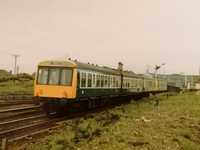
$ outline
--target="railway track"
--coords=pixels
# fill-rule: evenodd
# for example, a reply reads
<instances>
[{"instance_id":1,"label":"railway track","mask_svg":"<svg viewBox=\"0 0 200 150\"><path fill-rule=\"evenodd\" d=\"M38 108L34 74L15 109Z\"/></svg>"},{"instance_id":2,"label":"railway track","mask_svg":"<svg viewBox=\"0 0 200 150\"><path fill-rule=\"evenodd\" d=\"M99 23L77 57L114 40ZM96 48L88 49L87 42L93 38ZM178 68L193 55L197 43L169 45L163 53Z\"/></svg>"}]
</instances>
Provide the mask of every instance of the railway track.
<instances>
[{"instance_id":1,"label":"railway track","mask_svg":"<svg viewBox=\"0 0 200 150\"><path fill-rule=\"evenodd\" d=\"M20 137L21 133L25 133L29 132L35 128L42 126L44 127L48 125L47 120L49 120L49 119L43 112L40 105L36 105L32 103L33 104L24 104L18 105L20 104L14 105L6 105L0 106L0 141L5 138L9 141ZM44 124L47 123L47 125Z\"/></svg>"},{"instance_id":2,"label":"railway track","mask_svg":"<svg viewBox=\"0 0 200 150\"><path fill-rule=\"evenodd\" d=\"M63 121L76 119L84 117L88 114L96 112L101 111L106 108L100 108L97 110L90 110L85 112L75 113L71 113L66 116L62 117L54 118L49 118L41 111L40 113L36 114L33 115L33 113L25 116L23 115L16 117L16 115L12 118L0 119L0 141L4 141L5 138L6 140L8 145L21 140L25 140L37 135L47 133L51 130L59 127L58 124L59 123Z\"/></svg>"},{"instance_id":3,"label":"railway track","mask_svg":"<svg viewBox=\"0 0 200 150\"><path fill-rule=\"evenodd\" d=\"M39 115L34 115L29 117L25 117L23 118L0 122L0 139L2 142L5 138L8 146L12 143L25 139L27 139L34 136L39 134L43 134L48 131L54 129L58 127L58 124L56 123L63 121L70 118L69 117L51 118L49 118L44 114L37 114ZM74 119L75 115L72 117L73 116L69 116Z\"/></svg>"},{"instance_id":4,"label":"railway track","mask_svg":"<svg viewBox=\"0 0 200 150\"><path fill-rule=\"evenodd\" d=\"M11 100L13 101L9 100L3 100L5 101L0 101L0 107L3 107L15 105L29 104L36 104L36 101L34 100Z\"/></svg>"},{"instance_id":5,"label":"railway track","mask_svg":"<svg viewBox=\"0 0 200 150\"><path fill-rule=\"evenodd\" d=\"M42 110L40 105L30 104L24 104L22 105L13 105L5 107L0 107L0 122L3 121L5 121L7 119L9 120L22 117L26 117L28 115L32 115L36 113L37 115L37 113L41 113L42 111Z\"/></svg>"},{"instance_id":6,"label":"railway track","mask_svg":"<svg viewBox=\"0 0 200 150\"><path fill-rule=\"evenodd\" d=\"M19 106L12 108L14 107L1 107L0 112L0 114L9 113L17 112L21 111L30 110L37 108L40 108L40 105L36 105L33 104L29 105L23 105Z\"/></svg>"},{"instance_id":7,"label":"railway track","mask_svg":"<svg viewBox=\"0 0 200 150\"><path fill-rule=\"evenodd\" d=\"M68 116L57 118L48 118L48 117L44 115L40 115L28 118L26 118L19 120L14 120L10 122L4 122L0 123L0 140L3 141L3 139L6 139L8 145L21 140L26 140L30 138L30 139L34 136L41 134L47 133L51 130L55 129L59 127L58 123L64 121L72 119L76 119L85 116L85 113L81 113L79 114L75 114ZM16 126L16 123L20 124L20 126ZM23 123L26 119L27 122L23 124L22 121ZM4 124L9 125L6 127L2 127L6 125ZM13 124L13 123L15 123L14 127Z\"/></svg>"},{"instance_id":8,"label":"railway track","mask_svg":"<svg viewBox=\"0 0 200 150\"><path fill-rule=\"evenodd\" d=\"M30 134L31 134L35 133L33 132L39 129L45 129L52 125L52 123L49 118L42 114L41 115L28 117L26 118L19 119L5 122L1 122L0 125L0 139L6 138L9 142L14 141L23 137L27 137L29 133Z\"/></svg>"},{"instance_id":9,"label":"railway track","mask_svg":"<svg viewBox=\"0 0 200 150\"><path fill-rule=\"evenodd\" d=\"M109 108L113 107L117 105L113 105L105 107L101 107L96 109L89 110L82 112L74 113L70 113L67 115L63 117L55 118L48 118L43 112L40 106L36 106L34 105L32 106L27 107L29 106L19 108L3 110L0 110L0 137L0 141L5 141L6 141L7 145L9 145L16 142L16 143L21 140L25 140L40 134L43 135L47 135L43 133L47 133L51 130L59 127L58 123L64 121L68 120L79 119L87 116L88 114L100 112L106 109L111 109ZM5 114L3 117L1 114Z\"/></svg>"},{"instance_id":10,"label":"railway track","mask_svg":"<svg viewBox=\"0 0 200 150\"><path fill-rule=\"evenodd\" d=\"M18 94L16 95L10 94L6 95L0 95L0 107L3 107L15 105L30 104L37 104L37 100L32 96L34 95L28 94Z\"/></svg>"},{"instance_id":11,"label":"railway track","mask_svg":"<svg viewBox=\"0 0 200 150\"><path fill-rule=\"evenodd\" d=\"M14 93L16 94L11 93L7 93L9 94L0 95L0 100L29 100L33 99L33 95L31 94L23 94L25 93L18 94Z\"/></svg>"}]
</instances>

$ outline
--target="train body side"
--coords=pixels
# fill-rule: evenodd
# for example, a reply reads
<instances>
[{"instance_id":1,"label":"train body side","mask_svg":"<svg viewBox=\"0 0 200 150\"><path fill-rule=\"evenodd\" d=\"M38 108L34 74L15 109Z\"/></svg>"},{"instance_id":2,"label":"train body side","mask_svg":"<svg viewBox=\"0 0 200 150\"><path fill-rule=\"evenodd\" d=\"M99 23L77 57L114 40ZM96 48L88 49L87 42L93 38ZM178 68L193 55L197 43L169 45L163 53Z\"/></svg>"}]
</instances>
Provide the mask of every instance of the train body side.
<instances>
[{"instance_id":1,"label":"train body side","mask_svg":"<svg viewBox=\"0 0 200 150\"><path fill-rule=\"evenodd\" d=\"M111 97L120 96L133 95L145 93L153 93L165 91L167 90L167 85L166 81L158 79L153 78L149 78L142 76L137 75L131 72L121 71L114 69L106 67L101 67L88 64L81 63L68 60L63 61L49 61L41 62L38 66L38 72L36 78L34 89L34 95L37 97L48 100L49 99L58 101L61 100L68 101L72 101L89 100L95 98ZM70 84L62 84L63 81L69 82L67 76L70 75L64 72L69 72L71 69L71 80ZM53 78L50 76L56 76Z\"/></svg>"},{"instance_id":2,"label":"train body side","mask_svg":"<svg viewBox=\"0 0 200 150\"><path fill-rule=\"evenodd\" d=\"M98 71L90 70L79 69L78 71L78 75L77 82L78 83L77 90L77 99L92 98L98 97L98 98L106 96L109 97L115 96L119 96L121 91L121 78L119 74L112 74Z\"/></svg>"}]
</instances>

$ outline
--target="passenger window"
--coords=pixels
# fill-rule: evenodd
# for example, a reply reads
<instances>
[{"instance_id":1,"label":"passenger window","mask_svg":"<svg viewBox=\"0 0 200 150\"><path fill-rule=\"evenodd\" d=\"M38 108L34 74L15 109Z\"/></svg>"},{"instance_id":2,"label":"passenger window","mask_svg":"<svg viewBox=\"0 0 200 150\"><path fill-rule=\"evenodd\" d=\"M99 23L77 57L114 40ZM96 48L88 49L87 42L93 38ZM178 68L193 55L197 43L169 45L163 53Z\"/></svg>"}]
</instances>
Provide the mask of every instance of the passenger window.
<instances>
[{"instance_id":1,"label":"passenger window","mask_svg":"<svg viewBox=\"0 0 200 150\"><path fill-rule=\"evenodd\" d=\"M123 87L124 89L126 84L124 83L126 83L124 78L123 83Z\"/></svg>"},{"instance_id":2,"label":"passenger window","mask_svg":"<svg viewBox=\"0 0 200 150\"><path fill-rule=\"evenodd\" d=\"M96 82L98 88L99 86L100 88L100 75L97 75L97 84Z\"/></svg>"},{"instance_id":3,"label":"passenger window","mask_svg":"<svg viewBox=\"0 0 200 150\"><path fill-rule=\"evenodd\" d=\"M118 87L118 80L116 80L116 87Z\"/></svg>"},{"instance_id":4,"label":"passenger window","mask_svg":"<svg viewBox=\"0 0 200 150\"><path fill-rule=\"evenodd\" d=\"M121 88L121 78L119 78L119 88Z\"/></svg>"},{"instance_id":5,"label":"passenger window","mask_svg":"<svg viewBox=\"0 0 200 150\"><path fill-rule=\"evenodd\" d=\"M92 74L90 73L88 73L88 87L92 87Z\"/></svg>"},{"instance_id":6,"label":"passenger window","mask_svg":"<svg viewBox=\"0 0 200 150\"><path fill-rule=\"evenodd\" d=\"M113 86L115 89L116 85L116 79L117 78L113 77Z\"/></svg>"},{"instance_id":7,"label":"passenger window","mask_svg":"<svg viewBox=\"0 0 200 150\"><path fill-rule=\"evenodd\" d=\"M125 78L124 84L124 88L127 88L127 80Z\"/></svg>"},{"instance_id":8,"label":"passenger window","mask_svg":"<svg viewBox=\"0 0 200 150\"><path fill-rule=\"evenodd\" d=\"M104 75L101 75L101 87L104 87Z\"/></svg>"},{"instance_id":9,"label":"passenger window","mask_svg":"<svg viewBox=\"0 0 200 150\"><path fill-rule=\"evenodd\" d=\"M134 84L135 88L136 86L137 88L138 84L137 80L134 80L135 83Z\"/></svg>"},{"instance_id":10,"label":"passenger window","mask_svg":"<svg viewBox=\"0 0 200 150\"><path fill-rule=\"evenodd\" d=\"M110 76L108 76L108 86L110 89Z\"/></svg>"},{"instance_id":11,"label":"passenger window","mask_svg":"<svg viewBox=\"0 0 200 150\"><path fill-rule=\"evenodd\" d=\"M113 88L113 79L111 75L110 78L110 87Z\"/></svg>"},{"instance_id":12,"label":"passenger window","mask_svg":"<svg viewBox=\"0 0 200 150\"><path fill-rule=\"evenodd\" d=\"M86 87L86 73L81 73L81 87Z\"/></svg>"},{"instance_id":13,"label":"passenger window","mask_svg":"<svg viewBox=\"0 0 200 150\"><path fill-rule=\"evenodd\" d=\"M108 87L108 76L104 76L105 81L105 85L103 86Z\"/></svg>"},{"instance_id":14,"label":"passenger window","mask_svg":"<svg viewBox=\"0 0 200 150\"><path fill-rule=\"evenodd\" d=\"M71 86L72 84L72 69L62 69L61 74L61 85Z\"/></svg>"},{"instance_id":15,"label":"passenger window","mask_svg":"<svg viewBox=\"0 0 200 150\"><path fill-rule=\"evenodd\" d=\"M140 87L142 86L141 80L137 80L137 84L139 88Z\"/></svg>"},{"instance_id":16,"label":"passenger window","mask_svg":"<svg viewBox=\"0 0 200 150\"><path fill-rule=\"evenodd\" d=\"M93 80L92 78L93 83L93 87L96 87L96 76L97 75L93 74Z\"/></svg>"},{"instance_id":17,"label":"passenger window","mask_svg":"<svg viewBox=\"0 0 200 150\"><path fill-rule=\"evenodd\" d=\"M59 85L59 81L60 69L49 69L49 85Z\"/></svg>"}]
</instances>

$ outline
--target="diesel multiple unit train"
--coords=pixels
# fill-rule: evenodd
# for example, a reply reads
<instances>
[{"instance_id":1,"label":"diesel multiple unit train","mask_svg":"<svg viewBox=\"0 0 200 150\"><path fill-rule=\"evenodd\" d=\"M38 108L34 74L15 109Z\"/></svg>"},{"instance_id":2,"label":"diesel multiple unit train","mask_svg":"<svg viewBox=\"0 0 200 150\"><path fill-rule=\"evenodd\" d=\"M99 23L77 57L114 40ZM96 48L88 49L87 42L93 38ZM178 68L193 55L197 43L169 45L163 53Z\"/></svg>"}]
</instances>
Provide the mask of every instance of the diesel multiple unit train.
<instances>
[{"instance_id":1,"label":"diesel multiple unit train","mask_svg":"<svg viewBox=\"0 0 200 150\"><path fill-rule=\"evenodd\" d=\"M138 75L133 72L129 71L124 71L122 63L119 63L117 70L109 67L104 67L87 63L82 63L75 60L67 59L64 60L52 60L40 62L38 66L35 83L34 92L34 96L38 98L43 104L44 108L47 113L56 113L61 107L66 106L65 108L69 105L74 103L79 104L83 102L87 104L89 108L93 108L96 105L102 104L106 102L106 100L114 101L116 97L128 96L133 98L139 96L148 96L151 92L152 94L156 93L165 92L167 89L167 81L155 78L146 77L142 75Z\"/></svg>"}]
</instances>

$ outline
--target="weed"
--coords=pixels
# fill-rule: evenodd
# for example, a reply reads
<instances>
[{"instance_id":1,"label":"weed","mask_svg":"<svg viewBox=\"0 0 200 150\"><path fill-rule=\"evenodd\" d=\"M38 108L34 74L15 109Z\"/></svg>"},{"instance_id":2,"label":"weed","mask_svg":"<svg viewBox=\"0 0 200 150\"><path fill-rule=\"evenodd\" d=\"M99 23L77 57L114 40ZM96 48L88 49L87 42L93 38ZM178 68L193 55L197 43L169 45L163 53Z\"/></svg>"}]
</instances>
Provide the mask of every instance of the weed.
<instances>
[{"instance_id":1,"label":"weed","mask_svg":"<svg viewBox=\"0 0 200 150\"><path fill-rule=\"evenodd\" d=\"M78 125L76 130L75 131L75 136L74 140L76 143L82 140L83 139L92 139L93 137L100 136L101 131L101 127L102 127L100 123L98 123L95 119L91 118L86 120L81 121L79 125Z\"/></svg>"}]
</instances>

